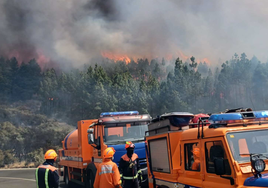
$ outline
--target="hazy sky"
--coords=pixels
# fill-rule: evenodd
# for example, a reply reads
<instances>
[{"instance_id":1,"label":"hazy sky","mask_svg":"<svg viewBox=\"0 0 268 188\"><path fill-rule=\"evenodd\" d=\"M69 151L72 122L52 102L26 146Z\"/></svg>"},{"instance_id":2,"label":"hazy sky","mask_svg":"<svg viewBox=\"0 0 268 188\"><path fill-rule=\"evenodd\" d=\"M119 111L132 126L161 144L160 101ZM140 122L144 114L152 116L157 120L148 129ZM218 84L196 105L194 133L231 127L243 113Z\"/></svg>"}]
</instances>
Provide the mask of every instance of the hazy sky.
<instances>
[{"instance_id":1,"label":"hazy sky","mask_svg":"<svg viewBox=\"0 0 268 188\"><path fill-rule=\"evenodd\" d=\"M199 61L208 58L211 64L219 63L219 58L223 61L230 59L235 52L239 54L245 52L250 58L254 55L264 63L268 60L267 50L268 46L268 19L268 0L139 0L110 0L105 1L91 0L34 0L1 0L0 5L0 55L15 56L22 60L34 57L42 61L51 61L63 64L71 64L78 66L89 62L91 58L99 56L104 52L119 55L125 55L135 58L147 58L177 56L184 58L194 55Z\"/></svg>"}]
</instances>

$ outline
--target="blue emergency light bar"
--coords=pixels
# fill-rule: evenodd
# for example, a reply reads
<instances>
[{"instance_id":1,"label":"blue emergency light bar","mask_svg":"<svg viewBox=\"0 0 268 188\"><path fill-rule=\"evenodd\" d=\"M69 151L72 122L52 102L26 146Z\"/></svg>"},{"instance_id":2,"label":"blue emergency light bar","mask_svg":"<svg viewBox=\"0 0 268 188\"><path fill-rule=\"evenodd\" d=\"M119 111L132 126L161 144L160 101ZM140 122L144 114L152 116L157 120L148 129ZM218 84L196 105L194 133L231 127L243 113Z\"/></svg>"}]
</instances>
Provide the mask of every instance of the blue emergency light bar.
<instances>
[{"instance_id":1,"label":"blue emergency light bar","mask_svg":"<svg viewBox=\"0 0 268 188\"><path fill-rule=\"evenodd\" d=\"M268 116L268 111L258 111L254 112L256 118L267 118Z\"/></svg>"},{"instance_id":2,"label":"blue emergency light bar","mask_svg":"<svg viewBox=\"0 0 268 188\"><path fill-rule=\"evenodd\" d=\"M139 112L137 111L124 111L120 112L104 112L100 114L100 117L108 117L115 116L130 115L139 115Z\"/></svg>"},{"instance_id":3,"label":"blue emergency light bar","mask_svg":"<svg viewBox=\"0 0 268 188\"><path fill-rule=\"evenodd\" d=\"M209 121L215 122L219 121L223 121L236 120L242 120L243 118L241 114L239 113L228 113L224 114L212 114L209 119Z\"/></svg>"},{"instance_id":4,"label":"blue emergency light bar","mask_svg":"<svg viewBox=\"0 0 268 188\"><path fill-rule=\"evenodd\" d=\"M257 121L266 118L267 120L268 116L268 111L250 111L248 112L240 112L234 113L216 114L212 114L209 119L209 122L214 123L230 123L237 122L241 121L245 119L250 119L255 120ZM247 117L246 114L249 113L250 113L254 115L253 117Z\"/></svg>"}]
</instances>

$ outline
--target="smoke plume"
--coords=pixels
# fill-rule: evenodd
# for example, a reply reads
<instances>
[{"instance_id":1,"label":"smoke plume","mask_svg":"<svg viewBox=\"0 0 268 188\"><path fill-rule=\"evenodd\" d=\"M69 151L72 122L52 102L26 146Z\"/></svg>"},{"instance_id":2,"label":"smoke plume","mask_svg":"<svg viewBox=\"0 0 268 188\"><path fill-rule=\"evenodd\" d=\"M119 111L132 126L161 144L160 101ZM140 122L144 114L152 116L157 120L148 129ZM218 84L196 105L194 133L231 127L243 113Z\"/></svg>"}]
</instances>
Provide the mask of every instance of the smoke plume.
<instances>
[{"instance_id":1,"label":"smoke plume","mask_svg":"<svg viewBox=\"0 0 268 188\"><path fill-rule=\"evenodd\" d=\"M7 56L16 56L19 60L24 61L35 58L45 62L55 62L62 66L72 65L78 67L86 63L90 63L91 58L98 57L105 53L128 56L134 58L149 58L173 56L183 56L188 57L192 55L200 60L207 58L215 65L220 59L225 60L230 58L235 52L239 54L244 52L250 57L256 55L261 61L267 61L268 57L266 50L268 46L267 40L268 27L267 23L268 15L267 9L268 1L264 0L253 1L249 0L179 0L134 0L79 0L35 0L1 0L0 5L1 16L0 21L0 55Z\"/></svg>"}]
</instances>

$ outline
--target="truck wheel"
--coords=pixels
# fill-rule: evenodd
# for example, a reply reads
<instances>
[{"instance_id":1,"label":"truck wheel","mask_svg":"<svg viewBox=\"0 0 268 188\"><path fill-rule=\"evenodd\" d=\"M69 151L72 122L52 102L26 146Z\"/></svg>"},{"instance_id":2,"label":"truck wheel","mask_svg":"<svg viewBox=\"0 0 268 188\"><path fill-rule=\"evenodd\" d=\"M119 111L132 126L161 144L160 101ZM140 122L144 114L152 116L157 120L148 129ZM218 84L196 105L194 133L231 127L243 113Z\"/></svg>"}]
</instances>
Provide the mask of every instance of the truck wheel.
<instances>
[{"instance_id":1,"label":"truck wheel","mask_svg":"<svg viewBox=\"0 0 268 188\"><path fill-rule=\"evenodd\" d=\"M94 164L92 163L90 163L87 167L86 171L87 175L86 186L88 188L93 188L94 181L95 179L95 175L97 170Z\"/></svg>"},{"instance_id":2,"label":"truck wheel","mask_svg":"<svg viewBox=\"0 0 268 188\"><path fill-rule=\"evenodd\" d=\"M64 167L64 181L67 188L69 183L68 169L67 167Z\"/></svg>"}]
</instances>

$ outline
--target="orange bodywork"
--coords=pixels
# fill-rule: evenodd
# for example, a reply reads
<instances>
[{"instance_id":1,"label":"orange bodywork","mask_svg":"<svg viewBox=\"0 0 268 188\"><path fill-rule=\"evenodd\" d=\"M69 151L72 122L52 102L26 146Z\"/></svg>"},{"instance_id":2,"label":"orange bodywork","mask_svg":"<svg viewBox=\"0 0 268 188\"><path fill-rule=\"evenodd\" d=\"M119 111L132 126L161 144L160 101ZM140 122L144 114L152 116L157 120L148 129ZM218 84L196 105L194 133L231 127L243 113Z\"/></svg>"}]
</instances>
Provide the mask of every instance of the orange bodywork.
<instances>
[{"instance_id":1,"label":"orange bodywork","mask_svg":"<svg viewBox=\"0 0 268 188\"><path fill-rule=\"evenodd\" d=\"M140 122L145 125L145 123L150 123L151 117L147 114L140 115L136 114L136 111L131 111L129 112L117 112L112 115L110 114L114 112L108 113L102 113L99 119L85 120L78 121L77 125L77 129L74 130L67 135L62 142L62 149L59 150L59 174L64 176L64 180L67 185L70 180L70 182L81 185L85 187L92 187L93 185L96 170L102 162L104 157L104 152L107 147L105 143L107 140L106 136L111 140L115 137L120 137L121 140L125 133L129 133L132 124L136 125L136 122ZM60 170L64 169L63 174ZM114 144L117 145L123 145L121 144ZM116 125L120 124L120 126ZM147 174L143 175L146 176Z\"/></svg>"},{"instance_id":2,"label":"orange bodywork","mask_svg":"<svg viewBox=\"0 0 268 188\"><path fill-rule=\"evenodd\" d=\"M88 142L87 130L92 123L97 122L97 121L98 120L95 119L91 120L82 120L77 123L77 129L71 132L66 136L62 142L62 147L64 148L59 150L59 172L61 172L61 167L64 167L68 169L68 173L69 179L78 179L70 172L75 172L83 174L83 170L86 169L88 164L92 162L92 158L94 154L94 149ZM101 162L101 160L98 161ZM82 182L84 181L83 179Z\"/></svg>"},{"instance_id":3,"label":"orange bodywork","mask_svg":"<svg viewBox=\"0 0 268 188\"><path fill-rule=\"evenodd\" d=\"M146 137L146 141L148 144L148 151L150 151L150 142L160 140L164 138L167 139L167 147L170 173L165 173L154 170L151 172L150 164L148 163L149 188L153 188L153 174L155 179L156 187L161 185L168 187L183 187L186 185L196 187L204 187L208 188L217 187L237 187L242 188L247 187L243 185L246 178L252 177L251 166L250 162L246 163L239 163L232 158L232 149L228 144L226 133L233 132L268 129L268 124L262 124L261 126L257 125L253 125L245 127L241 126L224 127L213 129L215 128L204 127L204 138L198 138L198 128L193 128L182 131L171 131L164 133ZM208 151L206 151L206 147L209 148L211 142L215 142L222 143L222 146L225 152L225 157L229 162L231 173L226 177L232 177L234 180L234 185L231 185L230 180L222 178L214 173L208 173L207 170L205 152L209 155ZM186 170L186 155L184 147L189 143L196 143L196 147L193 147L193 152L196 152L195 162L200 162L200 171L190 170ZM242 146L240 152L248 153L248 149L244 140L242 138L238 145ZM263 173L268 173L268 163L266 160L266 168ZM198 150L194 149L198 146ZM250 188L254 188L252 185ZM197 155L199 151L199 156ZM155 156L150 156L151 158Z\"/></svg>"},{"instance_id":4,"label":"orange bodywork","mask_svg":"<svg viewBox=\"0 0 268 188\"><path fill-rule=\"evenodd\" d=\"M59 150L59 156L60 160L59 164L62 166L67 166L82 169L87 166L87 164L91 162L92 157L93 153L93 147L89 144L88 143L87 130L89 126L90 125L94 122L98 121L96 120L83 120L78 122L78 128L67 135L63 141L62 140L63 149Z\"/></svg>"}]
</instances>

